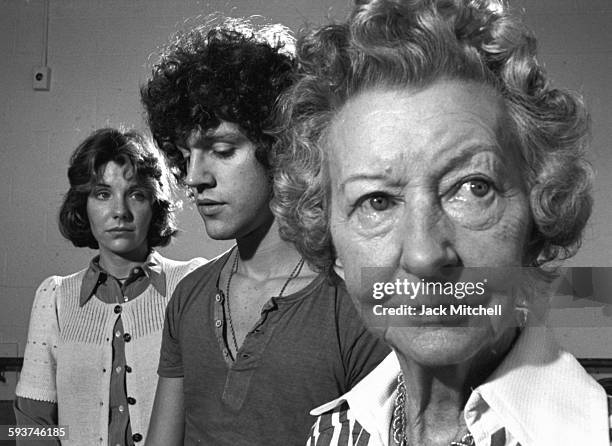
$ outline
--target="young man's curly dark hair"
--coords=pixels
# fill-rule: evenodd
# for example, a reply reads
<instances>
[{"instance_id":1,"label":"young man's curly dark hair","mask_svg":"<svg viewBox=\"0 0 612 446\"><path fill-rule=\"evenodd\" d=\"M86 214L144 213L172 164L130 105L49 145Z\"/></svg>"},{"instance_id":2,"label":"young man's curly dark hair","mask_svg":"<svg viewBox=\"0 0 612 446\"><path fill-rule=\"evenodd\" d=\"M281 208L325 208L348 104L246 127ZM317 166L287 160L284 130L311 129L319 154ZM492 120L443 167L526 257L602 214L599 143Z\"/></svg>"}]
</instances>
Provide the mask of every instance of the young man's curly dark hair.
<instances>
[{"instance_id":1,"label":"young man's curly dark hair","mask_svg":"<svg viewBox=\"0 0 612 446\"><path fill-rule=\"evenodd\" d=\"M292 54L293 40L288 29L280 25L256 27L248 20L226 18L217 26L204 25L177 34L163 52L148 81L141 89L141 98L147 113L148 122L155 141L166 154L178 179L183 180L186 174L186 165L176 144L185 141L193 130L205 131L216 128L223 120L238 124L245 134L257 146L256 157L261 164L269 169L268 152L275 138L268 133L274 126L272 115L276 101L282 91L292 84L294 65Z\"/></svg>"}]
</instances>

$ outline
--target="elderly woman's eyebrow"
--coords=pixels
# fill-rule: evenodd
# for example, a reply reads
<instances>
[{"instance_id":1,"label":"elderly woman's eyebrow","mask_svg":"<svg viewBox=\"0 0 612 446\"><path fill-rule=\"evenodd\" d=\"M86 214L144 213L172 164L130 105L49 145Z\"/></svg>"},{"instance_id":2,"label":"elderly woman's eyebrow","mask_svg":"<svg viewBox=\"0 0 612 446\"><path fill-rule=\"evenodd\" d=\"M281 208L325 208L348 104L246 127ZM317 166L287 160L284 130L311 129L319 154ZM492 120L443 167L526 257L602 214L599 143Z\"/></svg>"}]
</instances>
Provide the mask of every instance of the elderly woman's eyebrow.
<instances>
[{"instance_id":1,"label":"elderly woman's eyebrow","mask_svg":"<svg viewBox=\"0 0 612 446\"><path fill-rule=\"evenodd\" d=\"M455 149L456 153L454 153L447 158L444 158L444 165L446 169L458 167L462 166L468 163L477 155L484 153L490 153L497 156L501 154L502 150L498 145L486 144L487 145L479 144L474 144L459 149Z\"/></svg>"},{"instance_id":2,"label":"elderly woman's eyebrow","mask_svg":"<svg viewBox=\"0 0 612 446\"><path fill-rule=\"evenodd\" d=\"M349 175L345 180L341 182L339 186L340 190L344 191L347 186L352 183L360 181L384 181L388 186L393 187L397 187L401 185L399 180L393 177L393 171L389 169L386 173L357 173Z\"/></svg>"}]
</instances>

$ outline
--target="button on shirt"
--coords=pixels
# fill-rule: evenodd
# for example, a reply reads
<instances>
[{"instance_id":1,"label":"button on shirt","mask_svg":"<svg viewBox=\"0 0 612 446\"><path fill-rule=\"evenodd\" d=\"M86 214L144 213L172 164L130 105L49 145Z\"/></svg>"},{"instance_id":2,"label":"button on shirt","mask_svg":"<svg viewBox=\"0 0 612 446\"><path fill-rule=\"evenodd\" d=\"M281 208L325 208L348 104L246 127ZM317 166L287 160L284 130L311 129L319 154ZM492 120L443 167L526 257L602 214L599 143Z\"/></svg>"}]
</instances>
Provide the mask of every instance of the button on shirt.
<instances>
[{"instance_id":1,"label":"button on shirt","mask_svg":"<svg viewBox=\"0 0 612 446\"><path fill-rule=\"evenodd\" d=\"M127 279L122 283L102 269L99 263L99 255L92 260L82 284L80 298L80 306L85 305L90 298L94 296L103 302L114 306L113 310L115 314L119 315L113 330L114 334L112 341L113 349L113 361L111 370L103 373L111 372L110 383L109 424L109 444L116 445L131 445L143 438L140 433L132 434L128 406L137 403L135 399L127 395L125 374L130 372L137 364L126 365L125 343L131 341L131 334L124 331L121 315L122 311L121 303L128 302L143 293L149 285L153 285L160 293L165 294L165 279L157 269L153 256L144 267L136 267L131 270Z\"/></svg>"}]
</instances>

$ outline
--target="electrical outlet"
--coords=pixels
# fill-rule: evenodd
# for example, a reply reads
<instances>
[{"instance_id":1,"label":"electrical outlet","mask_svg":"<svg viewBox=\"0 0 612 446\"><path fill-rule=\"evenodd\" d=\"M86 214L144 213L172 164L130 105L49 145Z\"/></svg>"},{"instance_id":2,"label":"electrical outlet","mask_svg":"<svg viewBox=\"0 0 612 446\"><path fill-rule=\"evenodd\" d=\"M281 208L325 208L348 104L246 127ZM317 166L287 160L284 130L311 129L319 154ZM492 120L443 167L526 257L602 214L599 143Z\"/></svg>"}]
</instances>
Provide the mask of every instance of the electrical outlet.
<instances>
[{"instance_id":1,"label":"electrical outlet","mask_svg":"<svg viewBox=\"0 0 612 446\"><path fill-rule=\"evenodd\" d=\"M33 73L33 90L49 91L50 87L50 83L51 71L50 67L46 66L43 66L34 68Z\"/></svg>"}]
</instances>

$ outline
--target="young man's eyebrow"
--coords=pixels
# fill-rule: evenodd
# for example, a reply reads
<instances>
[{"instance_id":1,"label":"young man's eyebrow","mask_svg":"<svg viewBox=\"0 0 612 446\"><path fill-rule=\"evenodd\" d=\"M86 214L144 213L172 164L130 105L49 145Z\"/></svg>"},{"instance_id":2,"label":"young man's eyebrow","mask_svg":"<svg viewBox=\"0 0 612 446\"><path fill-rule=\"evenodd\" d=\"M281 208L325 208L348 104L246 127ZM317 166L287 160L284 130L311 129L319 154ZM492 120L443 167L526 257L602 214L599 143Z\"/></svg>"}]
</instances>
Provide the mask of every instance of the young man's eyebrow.
<instances>
[{"instance_id":1,"label":"young man's eyebrow","mask_svg":"<svg viewBox=\"0 0 612 446\"><path fill-rule=\"evenodd\" d=\"M205 136L204 140L208 142L223 141L241 141L247 138L240 134L230 133L223 133L221 134L216 134L208 136Z\"/></svg>"},{"instance_id":2,"label":"young man's eyebrow","mask_svg":"<svg viewBox=\"0 0 612 446\"><path fill-rule=\"evenodd\" d=\"M246 137L240 130L233 128L228 128L221 126L222 127L212 128L203 133L202 138L220 139L245 139Z\"/></svg>"},{"instance_id":3,"label":"young man's eyebrow","mask_svg":"<svg viewBox=\"0 0 612 446\"><path fill-rule=\"evenodd\" d=\"M224 133L222 134L206 135L202 137L193 143L190 147L210 148L216 143L222 142L234 144L238 144L248 139L244 135L231 133Z\"/></svg>"}]
</instances>

